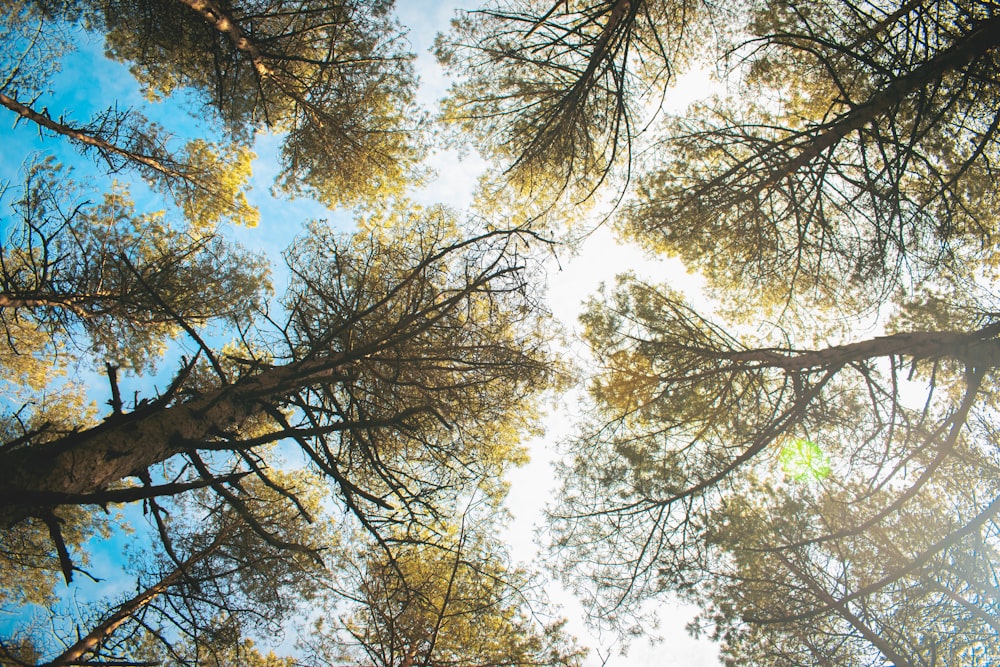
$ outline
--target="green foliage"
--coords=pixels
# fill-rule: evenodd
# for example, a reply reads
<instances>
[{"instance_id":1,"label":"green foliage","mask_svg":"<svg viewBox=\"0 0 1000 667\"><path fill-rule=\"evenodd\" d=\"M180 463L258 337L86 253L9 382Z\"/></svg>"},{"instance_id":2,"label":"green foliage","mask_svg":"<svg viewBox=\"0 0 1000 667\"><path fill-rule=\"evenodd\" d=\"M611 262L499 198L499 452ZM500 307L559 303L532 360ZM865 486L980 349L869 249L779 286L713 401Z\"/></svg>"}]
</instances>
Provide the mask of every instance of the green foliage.
<instances>
[{"instance_id":1,"label":"green foliage","mask_svg":"<svg viewBox=\"0 0 1000 667\"><path fill-rule=\"evenodd\" d=\"M6 0L0 20L0 38L8 47L0 61L0 92L22 90L39 92L47 88L49 80L59 71L62 56L74 49L72 37L64 26L53 25L51 30L38 30L39 23L48 13L34 0Z\"/></svg>"},{"instance_id":2,"label":"green foliage","mask_svg":"<svg viewBox=\"0 0 1000 667\"><path fill-rule=\"evenodd\" d=\"M830 463L829 459L819 446L808 440L801 438L782 446L779 455L779 459L783 473L797 481L806 481L812 479L822 479L830 474Z\"/></svg>"},{"instance_id":3,"label":"green foliage","mask_svg":"<svg viewBox=\"0 0 1000 667\"><path fill-rule=\"evenodd\" d=\"M152 100L162 98L181 88L193 90L206 110L212 111L232 136L248 142L260 128L286 134L281 149L280 188L288 194L309 194L330 206L366 204L401 193L424 152L419 137L419 115L411 99L415 83L409 55L403 51L400 27L391 19L391 2L318 2L311 0L279 0L218 4L210 1L174 0L170 2L125 2L97 3L89 23L105 34L108 56L127 63Z\"/></svg>"},{"instance_id":4,"label":"green foliage","mask_svg":"<svg viewBox=\"0 0 1000 667\"><path fill-rule=\"evenodd\" d=\"M34 359L43 349L48 354L85 352L120 366L139 369L149 366L162 354L165 344L186 326L201 326L212 320L236 321L247 318L258 307L268 286L266 270L260 259L210 234L179 231L171 227L161 214L137 214L127 191L120 188L105 194L99 204L88 204L61 166L47 160L27 166L21 195L11 203L12 215L6 227L7 236L0 248L2 255L0 305L7 332L6 342L12 358Z\"/></svg>"},{"instance_id":5,"label":"green foliage","mask_svg":"<svg viewBox=\"0 0 1000 667\"><path fill-rule=\"evenodd\" d=\"M511 566L500 545L485 535L495 528L496 516L476 518L474 527L466 525L477 512L466 512L460 526L440 525L425 533L411 531L397 537L398 545L389 553L376 545L361 553L345 576L344 588L351 604L338 623L320 618L310 648L325 665L344 661L388 667L423 664L445 664L463 667L579 666L583 653L563 631L563 620L544 624L541 619L547 612L545 599L539 599L539 583L525 570Z\"/></svg>"}]
</instances>

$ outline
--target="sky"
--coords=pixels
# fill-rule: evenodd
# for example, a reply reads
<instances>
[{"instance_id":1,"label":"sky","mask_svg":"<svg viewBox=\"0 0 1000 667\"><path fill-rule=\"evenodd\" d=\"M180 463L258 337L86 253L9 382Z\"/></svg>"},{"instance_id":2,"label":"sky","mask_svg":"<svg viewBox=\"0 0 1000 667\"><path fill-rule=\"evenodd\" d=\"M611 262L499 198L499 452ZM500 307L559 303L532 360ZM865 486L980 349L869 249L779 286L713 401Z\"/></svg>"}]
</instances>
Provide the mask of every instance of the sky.
<instances>
[{"instance_id":1,"label":"sky","mask_svg":"<svg viewBox=\"0 0 1000 667\"><path fill-rule=\"evenodd\" d=\"M562 251L548 269L548 298L550 309L569 331L575 331L583 300L626 268L655 282L669 282L676 288L697 291L699 283L676 261L649 258L634 247L618 244L606 225L595 230L575 255ZM693 609L666 602L657 608L662 623L654 631L663 641L652 645L640 638L622 655L623 646L615 636L601 635L585 624L585 612L571 594L553 581L548 591L569 619L569 630L592 651L585 664L589 667L604 665L611 667L714 667L719 664L716 646L705 640L693 640L683 628L693 615ZM80 121L115 100L121 106L141 106L154 121L161 117L176 133L200 134L196 117L179 114L175 104L146 105L126 68L103 59L101 44L92 40L69 58L51 85L60 95L39 100ZM530 442L531 463L510 474L511 492L508 504L514 519L507 532L513 557L528 562L537 552L534 533L543 518L543 508L556 491L552 467L557 442L570 436L579 393L569 393L549 406L544 436ZM309 199L277 200L268 193L277 168L274 159L279 140L272 136L261 136L255 147L258 157L254 164L252 200L261 210L261 223L255 229L233 229L232 236L245 245L265 252L274 266L281 266L281 252L307 219L324 218L337 226L350 227L350 217L342 212L331 212ZM432 0L397 0L397 13L408 34L422 84L418 98L429 108L447 92L448 80L429 52L435 35L446 28L457 9L474 7L475 2L436 2ZM439 176L413 197L420 203L445 203L458 210L470 206L477 177L486 165L474 152L461 156L451 150L433 154L429 162ZM18 183L18 171L25 157L37 151L54 152L84 173L92 168L89 158L78 156L57 139L41 139L27 123L12 127L12 113L0 109L0 166L0 182ZM116 581L125 589L132 584L112 576L123 542L116 540L95 547L91 569L108 580L104 591ZM683 82L670 98L680 107L707 89L703 75ZM94 387L94 396L104 396L107 380L83 369L77 379ZM139 183L132 191L140 203L145 196ZM135 390L123 379L123 391Z\"/></svg>"},{"instance_id":2,"label":"sky","mask_svg":"<svg viewBox=\"0 0 1000 667\"><path fill-rule=\"evenodd\" d=\"M558 263L552 261L548 268L547 302L553 314L569 332L579 332L578 319L585 299L596 292L602 283L612 283L616 274L629 270L654 282L668 282L676 289L696 295L703 281L689 274L678 260L651 257L633 245L620 243L606 224L594 231L575 254L559 252ZM554 581L547 592L564 608L570 632L591 649L586 667L714 667L721 664L716 645L706 639L693 639L684 628L696 611L680 603L665 603L658 605L659 627L650 629L651 635L662 639L654 643L639 638L626 647L614 635L602 634L586 624L584 609L570 592ZM511 488L507 503L514 519L506 534L514 557L528 562L537 552L535 533L544 518L544 508L558 491L553 467L558 443L571 435L574 413L581 396L578 390L560 398L548 408L544 436L529 442L531 463L509 474ZM481 2L428 2L424 0L397 0L397 12L402 23L410 28L409 39L417 59L416 66L421 78L421 98L429 106L446 94L448 80L429 52L435 34L444 30L456 10L475 9ZM475 153L461 158L452 151L435 155L432 164L440 175L419 198L422 202L443 201L456 206L470 204L476 177L486 165ZM680 80L668 97L672 110L680 110L712 89L706 72L698 72Z\"/></svg>"}]
</instances>

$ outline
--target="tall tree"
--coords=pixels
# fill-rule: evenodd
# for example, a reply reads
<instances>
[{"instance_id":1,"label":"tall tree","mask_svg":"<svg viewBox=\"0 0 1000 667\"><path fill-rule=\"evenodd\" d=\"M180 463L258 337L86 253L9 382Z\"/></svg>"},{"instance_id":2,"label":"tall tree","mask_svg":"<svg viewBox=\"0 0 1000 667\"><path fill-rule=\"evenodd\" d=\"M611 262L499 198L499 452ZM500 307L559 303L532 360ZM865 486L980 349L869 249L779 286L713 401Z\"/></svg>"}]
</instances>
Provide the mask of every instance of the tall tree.
<instances>
[{"instance_id":1,"label":"tall tree","mask_svg":"<svg viewBox=\"0 0 1000 667\"><path fill-rule=\"evenodd\" d=\"M0 306L7 333L0 353L37 392L6 396L0 454L0 571L25 583L13 604L51 603L57 572L68 582L85 567L89 536L104 526L86 510L142 502L158 555L139 562L136 589L71 618L62 647L27 633L0 640L0 662L21 665L134 664L283 666L290 661L257 650L247 637L272 637L324 572L318 564L344 558L332 525L304 526L320 506L342 512L345 524L372 541L365 566L394 592L392 601L371 594L371 604L391 607L408 587L413 599L437 597L446 560L422 569L418 550L472 485L499 503L505 468L525 459L520 439L533 432L539 396L563 376L549 355L545 316L530 283L536 275L529 247L541 240L528 230L470 231L445 209L398 209L363 221L358 235L336 235L325 222L313 223L287 253L291 285L281 304L263 304L264 265L213 235L219 221L247 222L255 214L243 194L255 132L265 128L285 133L279 186L288 194L313 193L328 204L370 204L401 191L424 149L413 140L421 120L411 103L413 75L388 3L242 2L36 2L21 3L9 22L22 49L1 62L0 102L21 121L75 142L111 172L134 168L162 195L173 195L189 225L135 212L125 190L116 188L95 204L75 199L67 174L49 162L32 165L3 242ZM68 29L80 25L103 32L110 55L128 63L153 98L183 88L194 93L218 122L234 143L228 146L199 137L180 148L138 112L113 107L82 123L48 111L38 100L50 82L45 67ZM409 608L438 629L427 653L459 659L463 640L478 657L565 665L577 655L557 627L543 628L527 619L492 551L459 549L462 592L444 593L445 609ZM60 355L108 365L112 406L105 418L45 399L51 375L16 359L59 360ZM119 365L142 374L163 344L182 330L198 350L154 395L123 400L116 376ZM488 620L513 636L472 645L471 617ZM205 326L222 319L238 341L220 348ZM283 473L285 455L317 477Z\"/></svg>"},{"instance_id":2,"label":"tall tree","mask_svg":"<svg viewBox=\"0 0 1000 667\"><path fill-rule=\"evenodd\" d=\"M619 163L631 164L633 140L649 120L647 112L662 103L662 92L693 58L697 42L705 36L705 26L714 10L709 3L687 0L676 2L633 0L604 0L572 3L541 0L492 3L455 21L451 33L439 39L437 56L459 79L445 105L444 118L477 137L479 148L506 163L506 169L520 186L537 191L581 188L589 195Z\"/></svg>"},{"instance_id":3,"label":"tall tree","mask_svg":"<svg viewBox=\"0 0 1000 667\"><path fill-rule=\"evenodd\" d=\"M1000 22L995 3L958 1L930 3L818 2L766 3L758 9L733 82L736 94L704 104L669 123L659 152L663 163L642 179L638 198L622 222L627 234L654 249L676 255L731 291L782 304L790 298L867 293L869 307L908 279L925 277L956 254L992 260L992 244L984 242L995 232L995 181L1000 119L995 106Z\"/></svg>"},{"instance_id":4,"label":"tall tree","mask_svg":"<svg viewBox=\"0 0 1000 667\"><path fill-rule=\"evenodd\" d=\"M676 293L626 277L608 301L593 301L583 322L601 367L590 388L596 402L593 428L581 433L565 472L565 500L555 509L554 540L561 560L574 562L603 617L627 619L634 603L663 592L681 593L706 606L706 621L726 643L734 665L752 658L764 664L878 664L884 656L898 664L952 664L945 659L997 649L984 639L997 620L989 562L998 547L996 525L1000 502L992 443L1000 325L990 313L966 330L917 329L813 350L755 340L748 332L730 333L689 308ZM966 629L934 644L919 633L944 633L954 622ZM764 658L764 640L783 649Z\"/></svg>"},{"instance_id":5,"label":"tall tree","mask_svg":"<svg viewBox=\"0 0 1000 667\"><path fill-rule=\"evenodd\" d=\"M25 180L18 197L10 203L12 215L7 222L0 252L0 318L6 330L5 342L13 356L38 354L20 334L27 329L42 332L49 338L48 354L55 354L59 344L74 346L123 367L140 368L151 363L159 354L168 339L185 328L198 327L214 319L243 320L261 306L269 275L261 259L211 234L195 234L174 230L162 215L137 215L126 190L107 193L99 205L89 204L83 191L69 179L69 172L49 159L28 165L24 171Z\"/></svg>"},{"instance_id":6,"label":"tall tree","mask_svg":"<svg viewBox=\"0 0 1000 667\"><path fill-rule=\"evenodd\" d=\"M116 413L92 428L42 428L26 432L0 453L6 463L2 477L3 521L8 526L62 504L103 503L121 497L113 487L175 458L189 462L193 482L207 483L237 508L243 506L220 477L234 472L233 467L267 477L256 461L267 444L291 439L309 463L323 472L347 508L374 530L373 521L434 516L436 495L453 493L469 480L499 478L504 467L523 456L518 440L532 424L535 398L557 375L547 355L541 315L527 284L525 260L512 251L531 236L510 230L465 239L451 215L441 209L404 215L396 230L340 238L318 224L291 251L296 279L287 298L288 321L260 341L259 354L250 346L226 359L204 348L214 370L194 373L189 363L160 397ZM252 512L240 514L253 525Z\"/></svg>"},{"instance_id":7,"label":"tall tree","mask_svg":"<svg viewBox=\"0 0 1000 667\"><path fill-rule=\"evenodd\" d=\"M105 33L109 56L127 63L151 96L163 96L178 88L193 88L205 108L215 111L230 134L247 141L261 128L283 133L279 186L290 194L309 193L329 205L358 205L399 193L422 155L419 120L412 98L415 81L408 52L403 51L401 29L391 16L392 2L320 2L309 0L221 3L210 0L119 2L89 2L90 23Z\"/></svg>"},{"instance_id":8,"label":"tall tree","mask_svg":"<svg viewBox=\"0 0 1000 667\"><path fill-rule=\"evenodd\" d=\"M565 496L553 509L553 538L559 564L571 563L571 579L592 593L596 617L623 624L648 596L681 592L704 606L733 663L792 664L942 664L997 651L983 636L995 629L994 578L986 565L997 547L995 461L990 451L998 353L993 242L995 207L997 32L996 4L988 2L761 2L716 24L730 42L726 83L740 92L696 106L663 126L645 161L652 166L618 222L621 231L655 251L676 255L707 277L711 295L726 303L726 326L695 311L672 289L623 276L618 288L591 303L582 323L599 366L590 387L595 406L563 470ZM466 122L502 137L509 168L517 172L555 144L538 140L553 126L566 146L574 145L573 123L549 123L555 117L594 129L613 116L568 95L547 97L568 102L551 115L525 71L549 66L532 60L571 54L587 34L611 36L618 27L612 9L547 42L548 34L578 6L559 3L539 9L492 10L456 29L466 40L449 53L487 53L473 67L510 74L490 81L473 73L452 98L453 109L480 104ZM887 336L858 336L856 328L876 311ZM594 179L607 172L599 160L572 162L570 149L561 168L584 163ZM621 99L621 82L642 72L624 65L609 97ZM569 61L551 71L568 82L581 80ZM499 133L524 121L523 142ZM939 642L931 640L957 624L964 628ZM620 3L623 13L649 3Z\"/></svg>"},{"instance_id":9,"label":"tall tree","mask_svg":"<svg viewBox=\"0 0 1000 667\"><path fill-rule=\"evenodd\" d=\"M984 512L981 504L989 498L963 492L961 487L976 470L959 464L952 480L935 480L919 505L881 521L877 529L848 532L809 545L803 536L817 533L817 525L842 516L851 494L837 491L771 490L764 484L747 484L743 498L731 498L713 522L708 540L720 548L715 575L696 589L712 603L703 619L724 642L723 649L732 665L752 659L758 664L805 665L826 660L835 664L882 665L887 658L895 665L987 664L1000 650L997 640L1000 616L993 569L997 554L996 500ZM760 525L774 527L769 535L761 534ZM722 564L731 555L732 568ZM785 543L767 542L776 537Z\"/></svg>"}]
</instances>

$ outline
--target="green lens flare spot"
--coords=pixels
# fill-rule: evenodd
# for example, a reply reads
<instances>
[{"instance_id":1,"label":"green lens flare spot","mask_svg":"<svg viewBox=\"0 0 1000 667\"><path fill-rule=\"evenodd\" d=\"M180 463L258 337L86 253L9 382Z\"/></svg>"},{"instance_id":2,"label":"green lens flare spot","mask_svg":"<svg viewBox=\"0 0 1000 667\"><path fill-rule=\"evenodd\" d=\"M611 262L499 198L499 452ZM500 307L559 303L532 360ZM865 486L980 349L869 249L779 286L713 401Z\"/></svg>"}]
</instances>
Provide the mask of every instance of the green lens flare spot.
<instances>
[{"instance_id":1,"label":"green lens flare spot","mask_svg":"<svg viewBox=\"0 0 1000 667\"><path fill-rule=\"evenodd\" d=\"M818 480L827 477L831 471L829 459L819 446L807 439L798 439L784 445L780 451L779 458L782 470L786 476L796 481Z\"/></svg>"}]
</instances>

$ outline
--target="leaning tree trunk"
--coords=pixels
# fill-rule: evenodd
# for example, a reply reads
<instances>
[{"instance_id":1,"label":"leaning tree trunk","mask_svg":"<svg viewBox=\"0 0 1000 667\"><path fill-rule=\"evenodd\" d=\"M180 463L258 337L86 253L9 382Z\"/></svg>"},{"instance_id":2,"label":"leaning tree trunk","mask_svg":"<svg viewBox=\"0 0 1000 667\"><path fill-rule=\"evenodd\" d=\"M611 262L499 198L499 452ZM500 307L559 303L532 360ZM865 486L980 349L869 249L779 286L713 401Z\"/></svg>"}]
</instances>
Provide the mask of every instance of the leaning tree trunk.
<instances>
[{"instance_id":1,"label":"leaning tree trunk","mask_svg":"<svg viewBox=\"0 0 1000 667\"><path fill-rule=\"evenodd\" d=\"M250 419L264 415L266 408L293 392L311 384L336 382L347 362L342 354L336 357L314 358L270 368L187 401L169 405L156 401L125 415L115 415L100 425L37 444L30 441L0 450L0 526L9 526L33 514L33 508L52 506L69 496L99 495L115 483L144 471L151 466L217 438L222 433L232 432Z\"/></svg>"},{"instance_id":2,"label":"leaning tree trunk","mask_svg":"<svg viewBox=\"0 0 1000 667\"><path fill-rule=\"evenodd\" d=\"M180 582L193 566L210 556L217 551L231 530L222 530L208 547L194 554L154 584L118 605L114 612L96 625L84 636L58 656L38 667L70 667L75 665L96 664L110 664L106 662L91 662L83 659L87 653L91 653L110 638L116 630L158 597Z\"/></svg>"}]
</instances>

